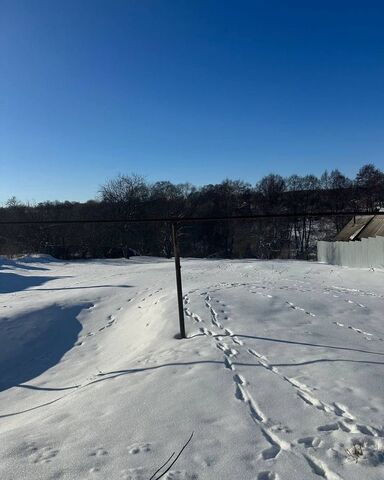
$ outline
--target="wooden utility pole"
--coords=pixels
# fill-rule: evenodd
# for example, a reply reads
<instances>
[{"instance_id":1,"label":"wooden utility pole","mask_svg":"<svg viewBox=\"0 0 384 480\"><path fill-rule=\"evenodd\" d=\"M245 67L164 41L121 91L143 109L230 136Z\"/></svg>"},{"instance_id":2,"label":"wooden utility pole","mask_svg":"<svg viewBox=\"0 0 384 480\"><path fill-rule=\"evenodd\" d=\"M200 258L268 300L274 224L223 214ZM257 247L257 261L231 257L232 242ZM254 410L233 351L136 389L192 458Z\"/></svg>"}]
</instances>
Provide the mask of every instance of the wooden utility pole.
<instances>
[{"instance_id":1,"label":"wooden utility pole","mask_svg":"<svg viewBox=\"0 0 384 480\"><path fill-rule=\"evenodd\" d=\"M172 228L173 246L175 263L176 279L177 292L178 306L179 316L180 334L181 338L186 338L184 318L184 310L183 303L182 284L181 273L180 258L180 254L178 241L177 230L177 224L172 222Z\"/></svg>"}]
</instances>

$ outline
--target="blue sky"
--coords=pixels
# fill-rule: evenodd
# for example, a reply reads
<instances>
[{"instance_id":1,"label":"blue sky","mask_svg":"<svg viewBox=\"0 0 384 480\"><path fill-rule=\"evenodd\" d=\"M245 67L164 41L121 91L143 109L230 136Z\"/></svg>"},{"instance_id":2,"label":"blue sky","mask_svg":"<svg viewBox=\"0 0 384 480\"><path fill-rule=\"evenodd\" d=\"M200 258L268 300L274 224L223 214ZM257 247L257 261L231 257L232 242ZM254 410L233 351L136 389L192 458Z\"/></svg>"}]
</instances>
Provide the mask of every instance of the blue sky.
<instances>
[{"instance_id":1,"label":"blue sky","mask_svg":"<svg viewBox=\"0 0 384 480\"><path fill-rule=\"evenodd\" d=\"M141 173L151 181L166 179L176 182L188 181L198 185L222 181L226 177L243 179L254 183L267 173L320 173L325 169L338 168L353 177L360 166L371 162L384 169L384 2L355 1L161 0L0 0L0 203L14 194L22 200L84 200L94 197L103 182L119 173Z\"/></svg>"}]
</instances>

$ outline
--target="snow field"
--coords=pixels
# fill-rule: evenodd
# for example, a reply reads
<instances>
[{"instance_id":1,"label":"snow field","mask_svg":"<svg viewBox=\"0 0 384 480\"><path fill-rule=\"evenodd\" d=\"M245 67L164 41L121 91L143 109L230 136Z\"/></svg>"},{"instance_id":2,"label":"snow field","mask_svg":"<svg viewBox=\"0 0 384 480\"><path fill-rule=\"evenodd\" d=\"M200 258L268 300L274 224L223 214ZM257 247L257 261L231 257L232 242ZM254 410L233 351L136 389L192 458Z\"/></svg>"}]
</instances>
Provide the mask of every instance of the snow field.
<instances>
[{"instance_id":1,"label":"snow field","mask_svg":"<svg viewBox=\"0 0 384 480\"><path fill-rule=\"evenodd\" d=\"M38 259L5 263L0 271L2 337L0 341L0 479L103 479L148 480L173 451L178 451L193 431L195 436L165 479L317 480L384 479L383 359L384 326L382 316L384 302L383 273L301 262L183 260L184 306L188 339L175 340L178 324L173 262L157 259L79 262L43 262ZM357 443L362 444L363 456L356 463L347 452Z\"/></svg>"}]
</instances>

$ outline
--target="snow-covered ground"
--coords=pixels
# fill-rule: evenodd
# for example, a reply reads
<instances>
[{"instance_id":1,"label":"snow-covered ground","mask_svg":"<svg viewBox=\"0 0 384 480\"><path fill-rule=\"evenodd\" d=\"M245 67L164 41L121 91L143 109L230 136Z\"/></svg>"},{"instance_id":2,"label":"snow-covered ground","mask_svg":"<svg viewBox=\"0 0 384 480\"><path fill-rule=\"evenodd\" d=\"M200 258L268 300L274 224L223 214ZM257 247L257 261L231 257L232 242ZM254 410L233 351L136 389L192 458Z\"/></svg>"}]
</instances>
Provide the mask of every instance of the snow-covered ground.
<instances>
[{"instance_id":1,"label":"snow-covered ground","mask_svg":"<svg viewBox=\"0 0 384 480\"><path fill-rule=\"evenodd\" d=\"M213 479L224 480L359 480L384 478L384 273L302 262L183 260L184 298L188 339L177 340L178 323L173 262L167 260L142 258L116 261L56 262L30 258L15 262L2 260L0 279L0 480L106 479L149 480L155 471L195 433L181 457L164 478L171 480ZM357 462L351 456L358 451Z\"/></svg>"}]
</instances>

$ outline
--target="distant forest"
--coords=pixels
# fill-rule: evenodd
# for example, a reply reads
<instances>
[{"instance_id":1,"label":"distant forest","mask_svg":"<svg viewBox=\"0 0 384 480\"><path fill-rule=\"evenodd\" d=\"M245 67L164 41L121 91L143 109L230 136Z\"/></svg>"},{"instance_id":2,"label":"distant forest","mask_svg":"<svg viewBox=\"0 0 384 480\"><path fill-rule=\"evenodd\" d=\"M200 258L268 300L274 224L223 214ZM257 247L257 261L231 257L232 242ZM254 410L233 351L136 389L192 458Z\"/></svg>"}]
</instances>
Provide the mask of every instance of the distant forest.
<instances>
[{"instance_id":1,"label":"distant forest","mask_svg":"<svg viewBox=\"0 0 384 480\"><path fill-rule=\"evenodd\" d=\"M83 203L67 201L48 201L35 204L23 204L14 197L10 198L0 210L0 221L103 219L129 220L162 217L183 217L224 216L303 212L368 210L372 211L384 206L384 173L372 164L367 164L361 168L354 179L348 178L338 170L326 171L319 177L312 175L283 177L276 174L265 176L254 186L241 180L225 180L220 183L196 187L188 183L174 184L168 181L148 182L140 175L120 175L101 186L97 198ZM0 254L9 256L22 254L45 253L61 259L111 258L128 257L134 254L171 257L172 253L172 241L170 225L166 224L71 224L65 225L3 225L0 234ZM196 257L242 258L246 257L267 258L311 258L314 252L316 239L332 239L350 218L340 217L323 219L309 218L272 219L247 222L227 222L188 224L181 226L179 231L182 255Z\"/></svg>"}]
</instances>

